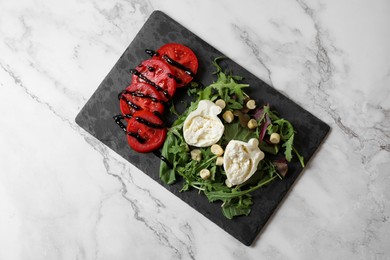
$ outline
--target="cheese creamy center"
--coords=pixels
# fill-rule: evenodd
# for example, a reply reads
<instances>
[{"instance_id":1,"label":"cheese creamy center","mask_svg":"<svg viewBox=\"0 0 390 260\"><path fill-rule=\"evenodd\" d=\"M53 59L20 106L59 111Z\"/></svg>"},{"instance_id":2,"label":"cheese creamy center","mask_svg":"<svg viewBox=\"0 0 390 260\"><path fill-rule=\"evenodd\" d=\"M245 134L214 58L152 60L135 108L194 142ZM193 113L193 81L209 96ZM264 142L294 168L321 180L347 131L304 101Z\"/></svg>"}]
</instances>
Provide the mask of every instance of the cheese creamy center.
<instances>
[{"instance_id":1,"label":"cheese creamy center","mask_svg":"<svg viewBox=\"0 0 390 260\"><path fill-rule=\"evenodd\" d=\"M226 147L224 155L224 167L227 177L228 181L233 185L237 185L242 183L249 179L253 175L257 169L258 163L264 158L264 154L258 147L258 139L251 139L248 143L236 140L231 140Z\"/></svg>"},{"instance_id":2,"label":"cheese creamy center","mask_svg":"<svg viewBox=\"0 0 390 260\"><path fill-rule=\"evenodd\" d=\"M224 126L220 119L216 116L221 113L222 109L211 101L207 100L201 100L198 105L197 109L189 114L184 122L183 127L183 135L186 143L192 146L201 147L207 147L217 143L222 136L224 131Z\"/></svg>"}]
</instances>

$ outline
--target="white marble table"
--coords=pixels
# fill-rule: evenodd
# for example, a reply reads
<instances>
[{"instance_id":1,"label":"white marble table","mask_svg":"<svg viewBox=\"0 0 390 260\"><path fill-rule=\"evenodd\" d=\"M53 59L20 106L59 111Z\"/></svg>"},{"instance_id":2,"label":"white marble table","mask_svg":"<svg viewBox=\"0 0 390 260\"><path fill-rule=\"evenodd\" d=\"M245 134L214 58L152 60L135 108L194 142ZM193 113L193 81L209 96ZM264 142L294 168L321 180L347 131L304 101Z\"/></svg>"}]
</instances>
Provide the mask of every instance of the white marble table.
<instances>
[{"instance_id":1,"label":"white marble table","mask_svg":"<svg viewBox=\"0 0 390 260\"><path fill-rule=\"evenodd\" d=\"M369 1L293 1L289 0L271 1L174 1L142 0L88 1L0 0L0 259L305 259L390 259L390 57L390 2L385 0ZM267 227L251 247L246 247L84 131L73 120L152 12L158 9L163 11L256 75L329 124L332 131Z\"/></svg>"}]
</instances>

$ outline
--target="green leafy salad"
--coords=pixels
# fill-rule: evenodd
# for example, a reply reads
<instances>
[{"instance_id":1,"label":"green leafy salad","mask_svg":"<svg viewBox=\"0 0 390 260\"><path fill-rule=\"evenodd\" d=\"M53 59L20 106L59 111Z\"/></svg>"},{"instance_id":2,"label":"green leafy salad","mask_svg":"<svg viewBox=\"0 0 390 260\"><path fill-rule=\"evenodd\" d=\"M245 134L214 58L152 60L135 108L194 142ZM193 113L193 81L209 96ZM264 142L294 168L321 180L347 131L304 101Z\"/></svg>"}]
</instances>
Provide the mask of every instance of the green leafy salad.
<instances>
[{"instance_id":1,"label":"green leafy salad","mask_svg":"<svg viewBox=\"0 0 390 260\"><path fill-rule=\"evenodd\" d=\"M182 193L194 189L206 196L210 203L220 201L223 215L229 219L237 216L250 214L252 203L252 192L270 183L284 178L288 170L288 164L295 155L304 168L304 159L298 152L294 146L294 138L296 134L291 123L285 119L279 117L277 112L271 109L269 104L259 105L243 91L250 85L241 83L242 77L229 74L224 72L218 63L219 57L213 61L216 71L217 80L210 85L200 89L193 87L188 90L189 94L196 96L195 101L191 102L183 114L179 116L169 129L162 151L162 156L166 158L160 162L160 179L167 184L173 184L179 180L183 180ZM212 111L213 115L209 115L202 111ZM211 119L215 121L198 121Z\"/></svg>"}]
</instances>

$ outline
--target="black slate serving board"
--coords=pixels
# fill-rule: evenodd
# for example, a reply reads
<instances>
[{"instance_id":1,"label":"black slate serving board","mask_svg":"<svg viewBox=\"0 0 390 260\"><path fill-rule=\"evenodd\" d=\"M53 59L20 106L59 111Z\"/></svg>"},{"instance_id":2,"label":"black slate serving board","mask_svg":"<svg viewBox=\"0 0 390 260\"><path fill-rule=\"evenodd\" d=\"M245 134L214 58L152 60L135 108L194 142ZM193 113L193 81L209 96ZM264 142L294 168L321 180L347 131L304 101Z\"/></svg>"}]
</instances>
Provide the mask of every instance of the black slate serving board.
<instances>
[{"instance_id":1,"label":"black slate serving board","mask_svg":"<svg viewBox=\"0 0 390 260\"><path fill-rule=\"evenodd\" d=\"M216 78L212 73L216 70L211 63L216 57L226 56L217 50L162 12L154 11L142 28L77 116L75 121L88 132L141 170L199 212L246 245L251 245L259 233L278 206L302 171L298 160L294 160L290 165L288 177L283 180L275 181L266 187L257 191L253 195L254 204L250 215L228 220L222 214L219 203L209 203L205 196L201 195L194 191L179 193L183 184L165 185L159 179L159 170L160 160L153 154L140 154L133 151L128 146L125 135L111 117L120 113L118 97L118 93L129 85L131 77L130 69L135 67L141 62L150 57L145 53L145 49L157 50L163 44L171 42L177 42L188 46L195 52L199 60L199 68L196 80L206 85L211 84ZM251 84L245 91L260 104L268 103L279 112L280 116L291 121L297 131L296 146L304 157L307 163L328 133L329 126L280 93L228 58L225 58L221 64L224 68L232 71L234 75L239 75L244 77L243 83ZM190 100L184 89L175 93L174 102L179 105L185 100ZM167 119L172 122L173 118L168 112Z\"/></svg>"}]
</instances>

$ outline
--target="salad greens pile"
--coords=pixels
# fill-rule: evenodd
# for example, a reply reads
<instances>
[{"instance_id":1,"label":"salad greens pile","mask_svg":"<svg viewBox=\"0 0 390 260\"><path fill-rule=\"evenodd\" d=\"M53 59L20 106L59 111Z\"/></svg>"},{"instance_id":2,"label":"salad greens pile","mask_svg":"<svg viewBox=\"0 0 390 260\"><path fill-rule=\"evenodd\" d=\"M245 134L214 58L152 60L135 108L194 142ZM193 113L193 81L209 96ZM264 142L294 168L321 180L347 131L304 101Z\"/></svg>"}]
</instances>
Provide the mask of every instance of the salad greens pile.
<instances>
[{"instance_id":1,"label":"salad greens pile","mask_svg":"<svg viewBox=\"0 0 390 260\"><path fill-rule=\"evenodd\" d=\"M295 130L289 121L279 117L277 113L267 104L254 110L250 116L258 121L258 127L252 130L245 126L237 116L231 124L224 122L225 128L223 136L217 143L223 147L231 140L247 141L252 138L258 138L260 149L266 153L265 158L259 163L256 173L247 181L237 186L229 187L225 184L226 175L222 166L216 166L217 156L211 152L210 147L200 148L202 160L198 161L191 158L190 152L193 148L186 144L183 135L183 124L188 114L196 109L200 100L216 101L218 99L223 99L227 105L223 110L240 111L238 115L245 110L245 101L250 97L243 91L250 85L239 83L242 77L224 73L218 63L219 57L212 62L216 69L217 81L200 90L196 88L189 88L189 94L197 95L196 100L191 103L183 114L179 116L169 129L161 154L169 163L163 160L160 165L160 179L167 184L172 184L176 182L178 177L185 180L181 192L196 188L200 193L204 193L210 202L222 201L221 207L223 215L230 219L236 216L249 214L253 203L251 193L278 178L281 179L286 175L288 167L287 163L296 155L304 168L304 159L294 147ZM278 133L280 137L280 144L273 144L267 140L272 133ZM203 169L208 169L212 175L207 179L202 179L198 173ZM276 160L266 154L277 155L282 148L284 152L284 158Z\"/></svg>"}]
</instances>

